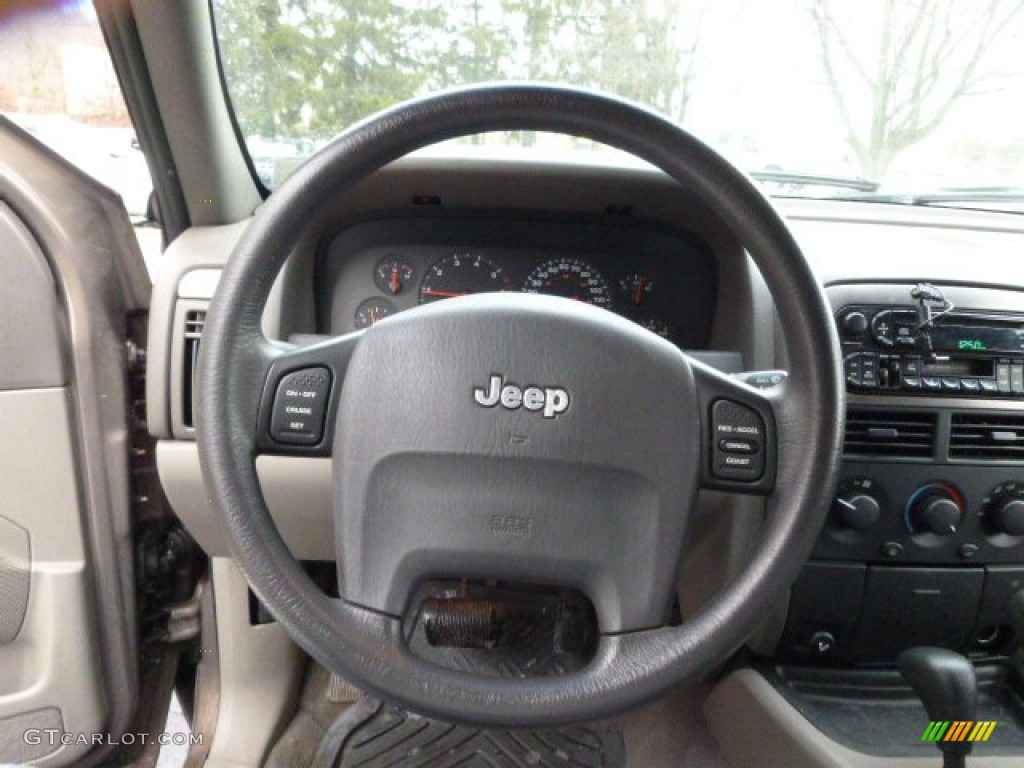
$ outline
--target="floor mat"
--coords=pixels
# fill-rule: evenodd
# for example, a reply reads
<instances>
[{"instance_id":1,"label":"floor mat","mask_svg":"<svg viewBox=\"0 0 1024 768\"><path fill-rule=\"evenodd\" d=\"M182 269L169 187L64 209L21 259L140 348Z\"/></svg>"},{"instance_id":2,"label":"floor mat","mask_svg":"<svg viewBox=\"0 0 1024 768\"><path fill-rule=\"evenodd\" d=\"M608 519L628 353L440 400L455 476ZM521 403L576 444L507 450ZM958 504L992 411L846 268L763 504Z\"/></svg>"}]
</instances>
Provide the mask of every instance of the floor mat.
<instances>
[{"instance_id":1,"label":"floor mat","mask_svg":"<svg viewBox=\"0 0 1024 768\"><path fill-rule=\"evenodd\" d=\"M524 766L530 768L622 768L625 764L625 747L621 732L612 725L575 726L558 729L534 730L487 730L455 725L413 715L367 697L350 708L333 724L321 745L314 762L314 768L510 768Z\"/></svg>"}]
</instances>

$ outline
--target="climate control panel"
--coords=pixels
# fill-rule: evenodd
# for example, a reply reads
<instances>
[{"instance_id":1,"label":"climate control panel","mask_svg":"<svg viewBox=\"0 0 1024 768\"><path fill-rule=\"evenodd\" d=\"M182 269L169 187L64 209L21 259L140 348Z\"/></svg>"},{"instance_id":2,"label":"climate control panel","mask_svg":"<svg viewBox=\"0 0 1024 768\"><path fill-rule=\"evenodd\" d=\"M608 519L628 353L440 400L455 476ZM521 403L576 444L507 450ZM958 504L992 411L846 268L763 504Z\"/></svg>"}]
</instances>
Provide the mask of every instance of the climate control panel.
<instances>
[{"instance_id":1,"label":"climate control panel","mask_svg":"<svg viewBox=\"0 0 1024 768\"><path fill-rule=\"evenodd\" d=\"M1006 479L1014 470L1005 466L900 464L867 461L846 463L828 519L813 555L817 558L846 561L909 564L1024 563L1024 467L1015 479ZM921 477L924 471L941 470L939 477Z\"/></svg>"}]
</instances>

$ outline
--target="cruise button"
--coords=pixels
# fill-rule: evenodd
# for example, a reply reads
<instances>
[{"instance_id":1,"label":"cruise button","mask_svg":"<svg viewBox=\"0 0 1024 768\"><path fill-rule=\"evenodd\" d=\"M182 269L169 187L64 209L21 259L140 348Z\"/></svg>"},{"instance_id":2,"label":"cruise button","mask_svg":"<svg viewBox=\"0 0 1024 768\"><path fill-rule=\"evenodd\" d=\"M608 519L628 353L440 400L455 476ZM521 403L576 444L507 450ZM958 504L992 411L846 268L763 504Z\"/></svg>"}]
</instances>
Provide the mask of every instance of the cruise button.
<instances>
[{"instance_id":1,"label":"cruise button","mask_svg":"<svg viewBox=\"0 0 1024 768\"><path fill-rule=\"evenodd\" d=\"M723 452L735 454L752 454L757 452L759 447L757 442L749 440L725 439L719 440L719 447Z\"/></svg>"}]
</instances>

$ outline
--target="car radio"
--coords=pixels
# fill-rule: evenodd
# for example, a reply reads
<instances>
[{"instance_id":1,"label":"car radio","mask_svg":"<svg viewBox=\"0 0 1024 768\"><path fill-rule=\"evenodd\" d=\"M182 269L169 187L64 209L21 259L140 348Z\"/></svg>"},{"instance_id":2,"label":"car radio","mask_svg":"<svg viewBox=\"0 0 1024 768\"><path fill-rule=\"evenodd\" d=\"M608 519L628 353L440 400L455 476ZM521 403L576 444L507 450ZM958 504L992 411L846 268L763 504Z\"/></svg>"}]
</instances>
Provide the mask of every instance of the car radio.
<instances>
[{"instance_id":1,"label":"car radio","mask_svg":"<svg viewBox=\"0 0 1024 768\"><path fill-rule=\"evenodd\" d=\"M846 381L850 391L884 394L895 390L908 394L943 395L953 394L984 397L1024 398L1024 315L967 311L949 312L922 321L919 307L883 305L849 305L838 310L836 318L843 350Z\"/></svg>"}]
</instances>

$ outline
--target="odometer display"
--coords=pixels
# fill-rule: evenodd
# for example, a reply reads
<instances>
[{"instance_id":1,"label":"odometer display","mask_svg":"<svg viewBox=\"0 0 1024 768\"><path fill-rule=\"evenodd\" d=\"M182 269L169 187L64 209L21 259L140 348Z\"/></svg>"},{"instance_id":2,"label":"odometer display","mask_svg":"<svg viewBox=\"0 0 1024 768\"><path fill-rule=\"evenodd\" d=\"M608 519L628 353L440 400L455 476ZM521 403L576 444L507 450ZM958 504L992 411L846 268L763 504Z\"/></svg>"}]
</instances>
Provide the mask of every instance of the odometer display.
<instances>
[{"instance_id":1,"label":"odometer display","mask_svg":"<svg viewBox=\"0 0 1024 768\"><path fill-rule=\"evenodd\" d=\"M524 282L523 291L559 296L585 302L607 309L611 307L611 294L608 284L603 276L584 260L571 258L556 258L543 263L531 272Z\"/></svg>"},{"instance_id":2,"label":"odometer display","mask_svg":"<svg viewBox=\"0 0 1024 768\"><path fill-rule=\"evenodd\" d=\"M510 284L500 267L488 258L473 253L455 253L436 262L425 274L420 289L420 305L439 300L473 294L505 291L510 289Z\"/></svg>"}]
</instances>

